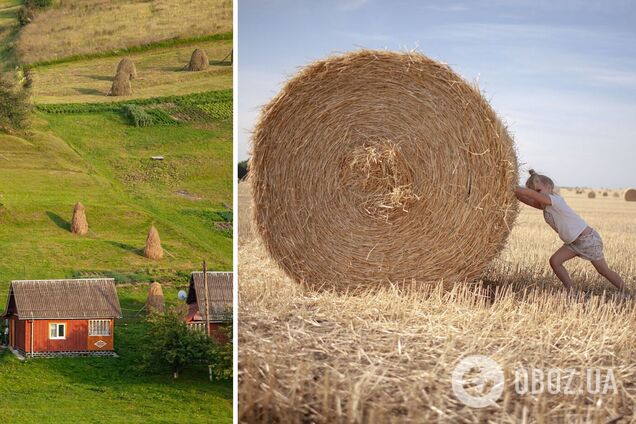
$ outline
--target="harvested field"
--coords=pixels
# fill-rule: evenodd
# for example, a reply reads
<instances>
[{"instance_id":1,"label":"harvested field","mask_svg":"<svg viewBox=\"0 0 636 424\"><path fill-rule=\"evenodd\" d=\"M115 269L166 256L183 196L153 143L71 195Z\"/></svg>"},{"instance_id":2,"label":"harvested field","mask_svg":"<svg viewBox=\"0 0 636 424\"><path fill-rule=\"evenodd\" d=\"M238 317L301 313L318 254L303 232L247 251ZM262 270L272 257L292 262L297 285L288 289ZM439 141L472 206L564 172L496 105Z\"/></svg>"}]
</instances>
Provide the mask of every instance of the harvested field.
<instances>
[{"instance_id":1,"label":"harvested field","mask_svg":"<svg viewBox=\"0 0 636 424\"><path fill-rule=\"evenodd\" d=\"M60 6L39 14L33 22L25 27L20 36L17 45L17 52L24 63L29 63L54 60L72 56L102 52L142 45L177 38L186 38L232 31L232 0L210 0L198 1L188 0L122 1L74 0L60 2Z\"/></svg>"},{"instance_id":2,"label":"harvested field","mask_svg":"<svg viewBox=\"0 0 636 424\"><path fill-rule=\"evenodd\" d=\"M548 264L548 258L561 244L556 234L544 223L541 213L523 205L504 252L495 260L481 282L446 287L436 281L400 288L387 286L355 295L305 290L287 277L267 254L251 227L251 196L249 186L242 182L239 186L239 293L239 422L416 422L543 422L602 423L623 415L626 423L634 420L636 409L636 302L611 298L613 287L599 276L588 262L576 258L566 264L582 300L566 300ZM564 191L564 198L603 236L608 263L623 276L630 290L636 290L636 262L633 251L636 241L636 206L619 198L609 197L592 199ZM509 379L516 367L562 368L611 367L618 386L618 392L605 395L563 394L518 395ZM507 383L497 405L475 410L461 404L451 391L451 373L459 360L470 353L488 355L502 365Z\"/></svg>"}]
</instances>

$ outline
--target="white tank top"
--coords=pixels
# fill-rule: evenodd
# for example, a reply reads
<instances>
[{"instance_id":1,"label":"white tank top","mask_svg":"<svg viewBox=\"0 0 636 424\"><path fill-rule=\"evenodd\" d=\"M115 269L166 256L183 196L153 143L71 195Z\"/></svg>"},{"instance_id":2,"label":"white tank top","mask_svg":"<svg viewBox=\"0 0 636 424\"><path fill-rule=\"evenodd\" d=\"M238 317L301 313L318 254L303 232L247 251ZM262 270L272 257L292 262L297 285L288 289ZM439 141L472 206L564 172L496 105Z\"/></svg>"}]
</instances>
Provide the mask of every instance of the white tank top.
<instances>
[{"instance_id":1,"label":"white tank top","mask_svg":"<svg viewBox=\"0 0 636 424\"><path fill-rule=\"evenodd\" d=\"M552 204L545 207L543 211L545 221L557 232L559 236L564 242L569 244L576 240L588 225L573 209L569 207L565 201L561 196L554 194L549 194Z\"/></svg>"}]
</instances>

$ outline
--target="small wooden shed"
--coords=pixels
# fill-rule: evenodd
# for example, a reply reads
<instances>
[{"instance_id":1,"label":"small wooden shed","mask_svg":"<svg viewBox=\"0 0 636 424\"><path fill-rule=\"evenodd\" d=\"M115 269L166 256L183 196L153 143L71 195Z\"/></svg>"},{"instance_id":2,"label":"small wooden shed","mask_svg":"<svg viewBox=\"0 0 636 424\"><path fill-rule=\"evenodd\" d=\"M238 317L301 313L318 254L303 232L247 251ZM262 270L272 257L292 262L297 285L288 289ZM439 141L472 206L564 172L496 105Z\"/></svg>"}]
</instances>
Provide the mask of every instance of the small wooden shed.
<instances>
[{"instance_id":1,"label":"small wooden shed","mask_svg":"<svg viewBox=\"0 0 636 424\"><path fill-rule=\"evenodd\" d=\"M47 280L24 280L11 282L6 310L3 316L8 322L9 332L8 345L21 354L29 357L42 356L87 355L114 355L114 320L121 317L121 310L114 282L111 278Z\"/></svg>"},{"instance_id":2,"label":"small wooden shed","mask_svg":"<svg viewBox=\"0 0 636 424\"><path fill-rule=\"evenodd\" d=\"M233 272L207 272L207 293L205 290L204 272L193 272L191 276L187 299L188 311L186 322L195 328L205 331L206 319L206 308L209 323L210 335L219 342L223 342L227 340L226 334L223 330L223 326L232 323L233 283Z\"/></svg>"}]
</instances>

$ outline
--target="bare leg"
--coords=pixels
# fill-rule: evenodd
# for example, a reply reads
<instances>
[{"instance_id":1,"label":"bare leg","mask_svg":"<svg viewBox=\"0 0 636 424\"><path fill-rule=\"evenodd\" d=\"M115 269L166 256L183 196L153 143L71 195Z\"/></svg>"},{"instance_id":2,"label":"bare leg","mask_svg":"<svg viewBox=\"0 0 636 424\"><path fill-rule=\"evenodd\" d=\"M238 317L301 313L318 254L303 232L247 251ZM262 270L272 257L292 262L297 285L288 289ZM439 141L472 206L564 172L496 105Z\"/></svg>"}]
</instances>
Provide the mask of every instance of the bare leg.
<instances>
[{"instance_id":1,"label":"bare leg","mask_svg":"<svg viewBox=\"0 0 636 424\"><path fill-rule=\"evenodd\" d=\"M594 266L598 273L604 277L620 290L625 291L626 287L624 282L622 279L615 271L611 270L605 260L606 259L601 259L596 261L592 261L593 266Z\"/></svg>"},{"instance_id":2,"label":"bare leg","mask_svg":"<svg viewBox=\"0 0 636 424\"><path fill-rule=\"evenodd\" d=\"M576 257L576 253L571 249L565 246L562 246L552 255L549 261L552 268L556 275L563 284L569 292L572 288L572 282L569 275L567 271L563 265L563 263L575 257Z\"/></svg>"}]
</instances>

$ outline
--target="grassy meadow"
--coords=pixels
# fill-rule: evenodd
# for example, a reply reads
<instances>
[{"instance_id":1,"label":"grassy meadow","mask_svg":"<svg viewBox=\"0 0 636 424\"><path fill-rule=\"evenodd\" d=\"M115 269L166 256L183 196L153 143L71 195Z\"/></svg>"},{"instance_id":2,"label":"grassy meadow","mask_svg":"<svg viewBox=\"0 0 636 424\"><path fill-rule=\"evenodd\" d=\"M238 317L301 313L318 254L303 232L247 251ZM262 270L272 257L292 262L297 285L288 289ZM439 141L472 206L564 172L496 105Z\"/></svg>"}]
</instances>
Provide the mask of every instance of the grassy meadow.
<instances>
[{"instance_id":1,"label":"grassy meadow","mask_svg":"<svg viewBox=\"0 0 636 424\"><path fill-rule=\"evenodd\" d=\"M177 304L176 292L186 287L190 272L201 268L201 260L206 259L210 270L232 270L232 65L221 61L232 48L232 1L222 0L199 2L154 1L106 2L98 0L58 1L25 27L18 27L16 16L21 1L0 0L0 67L9 78L18 63L30 71L33 104L32 125L25 131L0 132L0 302L6 302L10 280L110 276L116 279L124 317L116 323L115 342L118 358L69 358L17 360L9 351L0 352L0 421L27 423L53 422L76 423L232 422L232 382L208 380L207 367L192 367L173 380L170 370L149 370L138 367L146 328L143 309L150 281L162 281L167 303ZM119 59L126 54L136 62L139 77L132 81L133 97L106 97ZM159 230L165 258L156 262L142 256L145 242L151 224ZM90 232L83 237L69 233L74 203L84 203ZM202 46L210 55L210 69L200 72L183 72L192 50Z\"/></svg>"},{"instance_id":2,"label":"grassy meadow","mask_svg":"<svg viewBox=\"0 0 636 424\"><path fill-rule=\"evenodd\" d=\"M566 297L547 260L561 244L556 234L544 223L541 212L524 205L506 247L480 281L450 287L439 281L380 288L354 295L343 292L318 292L304 289L288 278L274 263L251 228L251 201L249 185L239 184L239 296L239 422L338 422L401 423L405 422L604 423L621 416L621 422L635 422L636 413L636 301L614 297L615 288L596 273L590 263L576 258L566 264L581 299L575 300ZM563 196L603 237L607 262L623 277L632 292L636 290L636 205L613 196L592 198L563 189ZM618 391L604 395L549 393L520 395L515 391L513 375L517 367L549 369L597 367L613 369ZM451 386L451 372L462 357L473 354L487 355L502 365L506 378L503 394L494 406L478 409L468 408L454 396Z\"/></svg>"},{"instance_id":3,"label":"grassy meadow","mask_svg":"<svg viewBox=\"0 0 636 424\"><path fill-rule=\"evenodd\" d=\"M21 362L8 351L0 352L0 410L3 422L10 423L88 423L169 423L180 422L203 423L232 422L232 381L211 383L207 378L207 370L204 366L187 369L175 381L169 369L152 372L138 368L139 344L145 330L145 324L137 313L143 306L148 287L144 285L119 285L118 292L124 317L116 323L115 342L119 357L71 358L38 359ZM177 300L177 290L187 288L187 282L173 285L164 285L163 289L167 304L175 304Z\"/></svg>"},{"instance_id":4,"label":"grassy meadow","mask_svg":"<svg viewBox=\"0 0 636 424\"><path fill-rule=\"evenodd\" d=\"M22 30L18 38L16 48L23 64L31 64L45 61L58 60L72 56L87 55L145 45L171 39L185 39L204 35L226 33L232 31L232 0L206 0L202 1L186 0L156 0L152 1L140 0L127 1L73 0L56 0L54 7L38 14L34 20Z\"/></svg>"}]
</instances>

